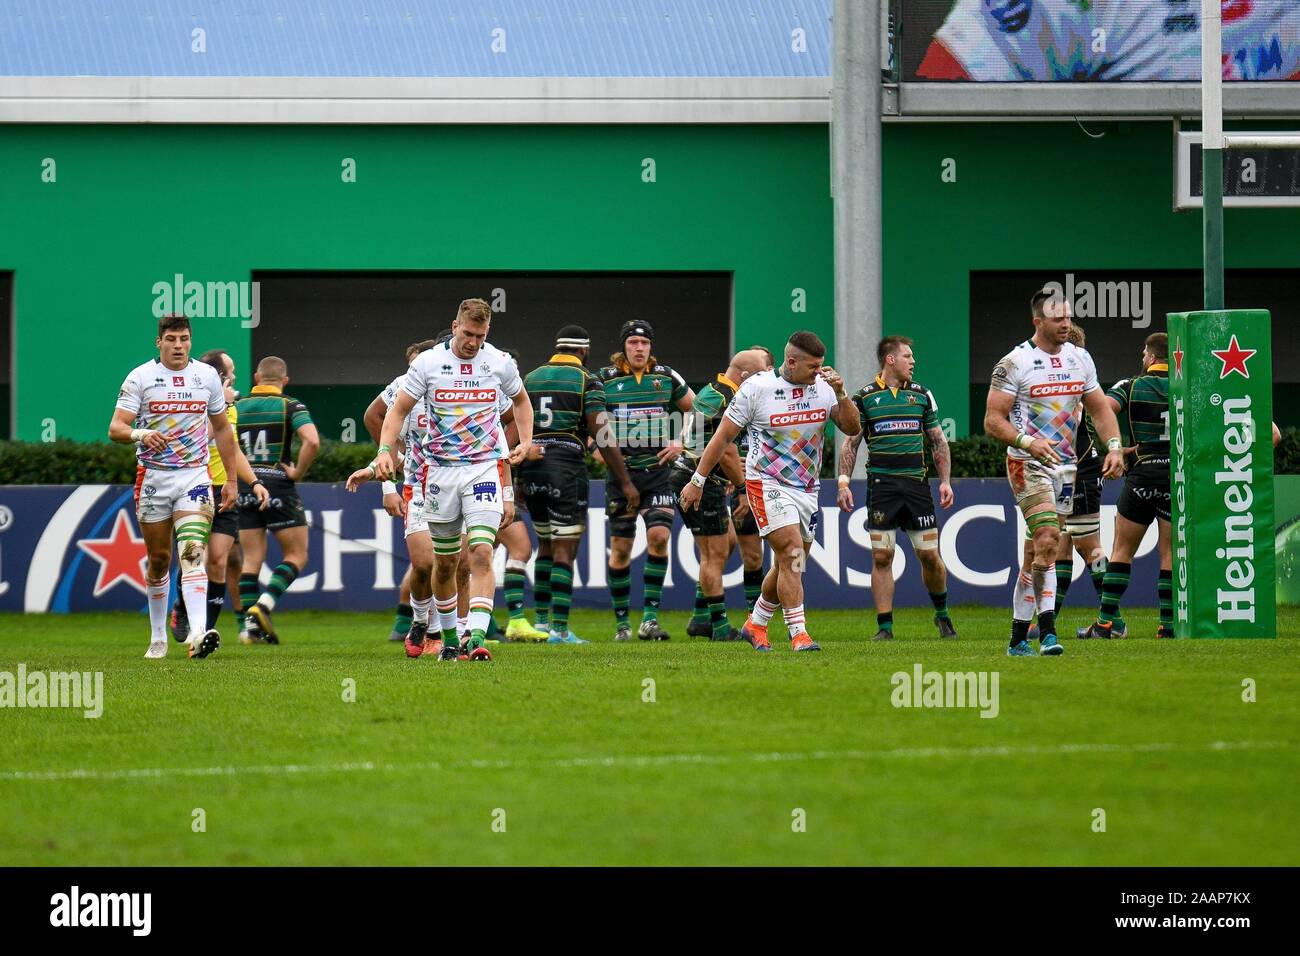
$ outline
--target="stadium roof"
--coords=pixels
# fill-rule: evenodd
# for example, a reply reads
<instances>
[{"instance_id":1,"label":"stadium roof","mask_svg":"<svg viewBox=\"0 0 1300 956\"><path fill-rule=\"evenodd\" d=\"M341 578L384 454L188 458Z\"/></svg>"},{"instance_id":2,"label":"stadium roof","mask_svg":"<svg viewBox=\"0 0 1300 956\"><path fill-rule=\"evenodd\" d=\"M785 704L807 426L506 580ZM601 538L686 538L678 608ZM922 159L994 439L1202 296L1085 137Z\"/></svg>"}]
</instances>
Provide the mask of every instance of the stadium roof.
<instances>
[{"instance_id":1,"label":"stadium roof","mask_svg":"<svg viewBox=\"0 0 1300 956\"><path fill-rule=\"evenodd\" d=\"M0 77L453 77L476 78L571 77L830 77L832 0L154 0L0 0ZM803 30L806 52L795 52L795 30ZM203 52L195 51L194 30L202 30Z\"/></svg>"}]
</instances>

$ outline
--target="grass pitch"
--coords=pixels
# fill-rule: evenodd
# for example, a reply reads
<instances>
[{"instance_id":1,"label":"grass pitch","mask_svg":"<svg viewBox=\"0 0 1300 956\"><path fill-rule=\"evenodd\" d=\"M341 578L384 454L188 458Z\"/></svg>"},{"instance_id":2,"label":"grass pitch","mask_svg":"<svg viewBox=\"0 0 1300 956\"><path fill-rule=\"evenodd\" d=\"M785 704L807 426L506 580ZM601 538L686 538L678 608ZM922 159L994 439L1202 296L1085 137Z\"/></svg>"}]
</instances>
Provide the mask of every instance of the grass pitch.
<instances>
[{"instance_id":1,"label":"grass pitch","mask_svg":"<svg viewBox=\"0 0 1300 956\"><path fill-rule=\"evenodd\" d=\"M386 639L391 615L302 612L276 615L282 646L241 647L232 638L209 660L190 662L174 642L167 661L145 661L147 625L142 615L0 616L0 671L103 671L105 704L99 720L72 710L0 709L0 865L698 864L1269 865L1300 863L1292 826L1300 803L1297 719L1300 715L1300 612L1283 609L1277 641L1154 641L1154 612L1130 611L1128 641L1066 641L1063 658L1005 658L1006 610L956 608L960 642L939 642L926 611L899 611L894 643L874 644L871 612L809 612L822 654L792 654L773 625L774 653L684 638L686 614L664 614L670 643L614 645L608 612L578 611L573 624L591 646L499 645L491 665L408 660ZM999 714L988 720L973 709L899 709L891 705L892 673L926 671L999 671ZM1088 612L1066 610L1062 631L1070 634ZM1255 681L1256 702L1243 702L1244 679Z\"/></svg>"}]
</instances>

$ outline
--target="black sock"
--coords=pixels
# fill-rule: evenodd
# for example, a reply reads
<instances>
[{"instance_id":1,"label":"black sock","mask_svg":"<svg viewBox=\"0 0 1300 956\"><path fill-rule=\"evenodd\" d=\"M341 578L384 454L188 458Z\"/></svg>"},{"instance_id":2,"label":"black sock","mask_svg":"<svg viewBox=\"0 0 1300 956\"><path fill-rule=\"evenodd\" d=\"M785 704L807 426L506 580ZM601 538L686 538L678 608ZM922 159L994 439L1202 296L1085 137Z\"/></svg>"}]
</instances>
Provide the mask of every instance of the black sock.
<instances>
[{"instance_id":1,"label":"black sock","mask_svg":"<svg viewBox=\"0 0 1300 956\"><path fill-rule=\"evenodd\" d=\"M1014 647L1021 642L1027 639L1029 629L1030 625L1030 621L1023 621L1013 618L1010 642L1010 646Z\"/></svg>"},{"instance_id":2,"label":"black sock","mask_svg":"<svg viewBox=\"0 0 1300 956\"><path fill-rule=\"evenodd\" d=\"M1038 615L1038 625L1040 634L1040 638L1049 634L1055 634L1055 611L1050 611L1042 612L1041 610Z\"/></svg>"},{"instance_id":3,"label":"black sock","mask_svg":"<svg viewBox=\"0 0 1300 956\"><path fill-rule=\"evenodd\" d=\"M1073 560L1072 556L1069 560L1056 562L1055 570L1056 576L1056 590L1054 612L1059 613L1064 601L1067 592L1072 582Z\"/></svg>"},{"instance_id":4,"label":"black sock","mask_svg":"<svg viewBox=\"0 0 1300 956\"><path fill-rule=\"evenodd\" d=\"M206 616L206 631L215 628L223 606L225 598L226 586L224 582L216 582L209 579L207 593Z\"/></svg>"},{"instance_id":5,"label":"black sock","mask_svg":"<svg viewBox=\"0 0 1300 956\"><path fill-rule=\"evenodd\" d=\"M878 628L892 632L893 616L892 612L877 613L877 620Z\"/></svg>"}]
</instances>

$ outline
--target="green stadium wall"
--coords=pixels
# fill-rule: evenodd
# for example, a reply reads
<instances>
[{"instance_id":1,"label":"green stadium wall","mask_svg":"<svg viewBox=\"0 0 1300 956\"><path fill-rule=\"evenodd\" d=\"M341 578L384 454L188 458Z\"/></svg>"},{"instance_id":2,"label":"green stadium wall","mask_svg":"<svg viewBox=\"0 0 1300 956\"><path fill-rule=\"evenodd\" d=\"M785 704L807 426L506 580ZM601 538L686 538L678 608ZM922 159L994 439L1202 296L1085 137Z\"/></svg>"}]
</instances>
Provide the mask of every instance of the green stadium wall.
<instances>
[{"instance_id":1,"label":"green stadium wall","mask_svg":"<svg viewBox=\"0 0 1300 956\"><path fill-rule=\"evenodd\" d=\"M82 441L103 438L116 391L127 369L149 358L153 344L152 285L180 273L199 280L249 280L254 270L722 270L734 273L735 340L779 343L792 327L809 327L831 341L833 326L833 251L829 140L825 126L114 126L12 125L0 134L0 272L13 272L15 324L14 429L5 436L38 441L50 432ZM962 435L978 417L982 384L970 382L968 319L971 270L1200 268L1200 214L1172 212L1171 125L1153 122L1088 124L1102 139L1091 139L1075 124L889 124L884 136L885 330L914 338L924 380ZM1227 211L1227 267L1300 268L1300 209ZM345 415L359 418L371 389L294 388L314 408L328 438ZM216 346L230 349L246 378L250 333L234 318L196 322L195 352ZM1278 387L1279 422L1300 425L1294 386ZM345 156L357 160L357 182L340 181ZM791 314L794 289L806 290L806 314ZM656 182L642 182L643 158L655 159ZM55 183L41 179L46 156L58 163ZM1024 317L1008 316L1008 346L1015 340ZM955 183L940 177L948 158L957 160Z\"/></svg>"}]
</instances>

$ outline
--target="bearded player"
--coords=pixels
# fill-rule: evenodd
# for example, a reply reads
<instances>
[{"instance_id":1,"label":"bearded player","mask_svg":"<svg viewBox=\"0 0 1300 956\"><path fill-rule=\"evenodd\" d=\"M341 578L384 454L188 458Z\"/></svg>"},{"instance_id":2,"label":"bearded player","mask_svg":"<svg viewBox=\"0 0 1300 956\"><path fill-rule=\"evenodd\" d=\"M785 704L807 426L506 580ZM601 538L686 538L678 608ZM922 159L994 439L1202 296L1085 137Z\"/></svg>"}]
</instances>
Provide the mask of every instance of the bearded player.
<instances>
[{"instance_id":1,"label":"bearded player","mask_svg":"<svg viewBox=\"0 0 1300 956\"><path fill-rule=\"evenodd\" d=\"M1101 388L1090 354L1068 342L1072 311L1059 292L1049 287L1037 291L1030 300L1035 335L1002 358L993 370L984 423L985 433L1008 446L1007 473L1013 495L1024 517L1033 545L1027 568L1022 567L1015 586L1009 656L1036 656L1027 636L1035 608L1038 612L1041 654L1058 657L1064 650L1055 633L1055 564L1062 525L1072 511L1077 464L1075 439L1081 401L1108 450L1101 471L1109 478L1123 473L1124 464L1116 417Z\"/></svg>"},{"instance_id":2,"label":"bearded player","mask_svg":"<svg viewBox=\"0 0 1300 956\"><path fill-rule=\"evenodd\" d=\"M156 342L160 357L132 370L121 387L109 429L110 441L137 445L136 512L148 555L147 591L151 634L146 659L164 658L167 652L166 623L173 532L180 552L181 590L189 621L188 657L205 658L220 646L220 634L213 628L203 628L207 615L208 578L206 567L206 548L214 509L208 458L209 433L226 462L240 460L228 418L222 380L212 365L191 360L191 322L184 315L168 315L159 320ZM239 491L234 474L227 474L222 489L221 511L234 508ZM262 487L258 501L266 502L266 491Z\"/></svg>"},{"instance_id":3,"label":"bearded player","mask_svg":"<svg viewBox=\"0 0 1300 956\"><path fill-rule=\"evenodd\" d=\"M735 394L679 499L683 512L699 507L708 477L743 428L749 428L751 443L745 469L747 497L761 533L772 548L775 563L764 580L761 594L741 633L757 651L771 651L767 630L772 615L781 607L793 651L820 651L806 629L801 575L816 531L818 515L817 490L828 417L847 436L857 435L861 428L858 411L845 391L841 376L823 363L826 348L814 333L800 330L788 339L780 372L763 372L749 378Z\"/></svg>"},{"instance_id":4,"label":"bearded player","mask_svg":"<svg viewBox=\"0 0 1300 956\"><path fill-rule=\"evenodd\" d=\"M385 415L379 452L370 468L371 476L386 481L395 471L391 451L406 418L419 401L425 400L429 424L418 436L427 467L421 516L428 522L434 553L433 586L443 644L441 660L458 660L462 656L456 626L456 570L460 560L462 526L468 534L466 545L471 574L469 661L491 661L491 654L484 645L495 589L492 562L496 536L504 515L503 459L507 458L497 401L500 391L511 400L520 443L507 455L513 466L523 461L531 446L533 417L531 406L514 361L487 341L492 311L483 299L467 299L460 304L449 341L418 355ZM405 643L408 656L421 656L427 627L416 618Z\"/></svg>"}]
</instances>

